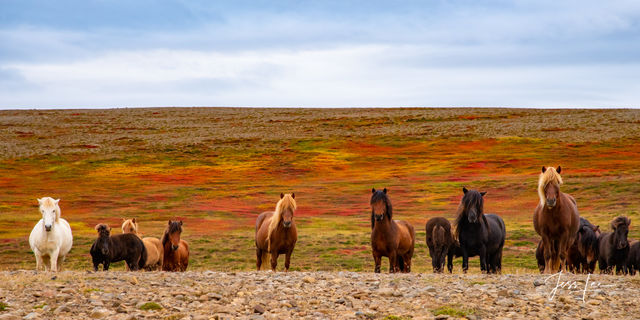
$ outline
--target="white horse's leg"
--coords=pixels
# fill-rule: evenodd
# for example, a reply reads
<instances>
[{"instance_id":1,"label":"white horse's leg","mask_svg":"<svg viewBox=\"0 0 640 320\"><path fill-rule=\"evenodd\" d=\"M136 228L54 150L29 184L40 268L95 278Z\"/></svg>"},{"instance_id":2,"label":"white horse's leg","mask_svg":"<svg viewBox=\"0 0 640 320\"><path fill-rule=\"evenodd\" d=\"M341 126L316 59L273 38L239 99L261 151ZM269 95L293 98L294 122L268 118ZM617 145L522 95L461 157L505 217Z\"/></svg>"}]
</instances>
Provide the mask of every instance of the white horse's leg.
<instances>
[{"instance_id":1,"label":"white horse's leg","mask_svg":"<svg viewBox=\"0 0 640 320\"><path fill-rule=\"evenodd\" d=\"M43 266L43 260L42 255L38 249L34 249L34 253L36 260L36 271L40 271L40 270ZM45 269L46 271L46 268Z\"/></svg>"},{"instance_id":2,"label":"white horse's leg","mask_svg":"<svg viewBox=\"0 0 640 320\"><path fill-rule=\"evenodd\" d=\"M61 255L60 254L57 260L57 267L58 271L61 271L62 267L62 263L65 259L65 256Z\"/></svg>"},{"instance_id":3,"label":"white horse's leg","mask_svg":"<svg viewBox=\"0 0 640 320\"><path fill-rule=\"evenodd\" d=\"M58 259L60 250L59 248L56 248L51 254L50 258L51 262L51 271L56 272L58 271L57 266Z\"/></svg>"}]
</instances>

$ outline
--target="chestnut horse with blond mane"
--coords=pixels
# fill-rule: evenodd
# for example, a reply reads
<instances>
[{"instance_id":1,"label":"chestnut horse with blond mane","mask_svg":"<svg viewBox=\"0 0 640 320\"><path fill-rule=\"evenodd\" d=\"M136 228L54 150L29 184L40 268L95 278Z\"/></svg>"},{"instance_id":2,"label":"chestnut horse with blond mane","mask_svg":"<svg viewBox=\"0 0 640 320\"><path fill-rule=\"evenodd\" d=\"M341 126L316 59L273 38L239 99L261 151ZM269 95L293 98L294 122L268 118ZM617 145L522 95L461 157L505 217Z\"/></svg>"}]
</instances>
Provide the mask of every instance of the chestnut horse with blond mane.
<instances>
[{"instance_id":1,"label":"chestnut horse with blond mane","mask_svg":"<svg viewBox=\"0 0 640 320\"><path fill-rule=\"evenodd\" d=\"M387 195L387 189L379 190L372 188L372 194L370 202L371 210L371 228L372 226L371 238L372 252L375 265L374 271L379 274L381 266L381 259L384 255L389 258L389 272L394 273L399 271L409 273L411 268L411 260L413 256L415 241L415 232L413 226L405 221L397 220L392 220L392 206L390 200Z\"/></svg>"},{"instance_id":2,"label":"chestnut horse with blond mane","mask_svg":"<svg viewBox=\"0 0 640 320\"><path fill-rule=\"evenodd\" d=\"M257 217L255 228L255 237L257 261L257 270L260 270L263 263L266 263L269 255L271 256L271 267L272 271L276 271L277 259L280 254L285 254L285 271L289 270L291 255L297 241L297 229L293 220L293 214L297 207L294 193L281 195L274 211L263 212Z\"/></svg>"},{"instance_id":3,"label":"chestnut horse with blond mane","mask_svg":"<svg viewBox=\"0 0 640 320\"><path fill-rule=\"evenodd\" d=\"M543 255L545 263L544 273L556 273L566 266L567 255L570 247L574 242L580 225L578 209L575 199L571 196L560 191L560 186L563 182L560 173L562 167L558 166L557 170L552 167L547 168L543 166L539 179L538 188L539 202L535 210L533 218L534 229L542 238Z\"/></svg>"}]
</instances>

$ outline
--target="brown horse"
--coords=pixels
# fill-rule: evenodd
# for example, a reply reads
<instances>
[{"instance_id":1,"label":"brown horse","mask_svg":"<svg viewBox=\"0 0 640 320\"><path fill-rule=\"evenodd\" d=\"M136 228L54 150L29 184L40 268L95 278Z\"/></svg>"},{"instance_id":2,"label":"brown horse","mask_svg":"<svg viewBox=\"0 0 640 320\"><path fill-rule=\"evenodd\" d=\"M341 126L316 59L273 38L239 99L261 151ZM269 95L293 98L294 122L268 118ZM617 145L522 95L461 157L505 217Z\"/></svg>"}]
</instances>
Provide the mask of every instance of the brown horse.
<instances>
[{"instance_id":1,"label":"brown horse","mask_svg":"<svg viewBox=\"0 0 640 320\"><path fill-rule=\"evenodd\" d=\"M401 271L406 273L410 272L415 242L415 232L413 226L405 221L395 220L392 219L392 206L390 200L387 195L387 190L385 187L382 191L372 188L372 196L370 202L371 210L371 225L372 229L371 238L372 252L375 264L374 272L379 273L381 265L381 258L384 256L389 258L389 272L392 273Z\"/></svg>"},{"instance_id":2,"label":"brown horse","mask_svg":"<svg viewBox=\"0 0 640 320\"><path fill-rule=\"evenodd\" d=\"M297 229L293 220L293 214L297 207L294 193L288 194L281 193L280 198L274 211L263 212L258 216L255 227L255 237L257 261L257 270L261 269L262 264L266 263L270 254L271 267L272 271L276 270L278 256L285 253L285 271L289 270L291 255L297 241Z\"/></svg>"},{"instance_id":3,"label":"brown horse","mask_svg":"<svg viewBox=\"0 0 640 320\"><path fill-rule=\"evenodd\" d=\"M161 242L158 238L152 237L148 237L142 238L140 233L137 231L139 230L138 225L136 218L130 219L123 219L124 221L122 225L122 229L123 233L129 233L134 234L141 238L143 242L147 252L147 260L146 258L144 269L148 271L161 270L162 268L163 254L164 250Z\"/></svg>"},{"instance_id":4,"label":"brown horse","mask_svg":"<svg viewBox=\"0 0 640 320\"><path fill-rule=\"evenodd\" d=\"M188 243L180 238L181 235L183 222L181 221L173 221L169 220L167 228L164 232L161 242L162 242L164 255L163 259L162 270L165 271L186 271L189 259L189 248Z\"/></svg>"},{"instance_id":5,"label":"brown horse","mask_svg":"<svg viewBox=\"0 0 640 320\"><path fill-rule=\"evenodd\" d=\"M543 166L539 179L538 186L538 193L540 201L534 213L533 218L534 229L542 238L542 246L544 249L545 273L554 273L559 271L566 266L566 261L569 248L574 242L579 228L579 215L577 205L575 199L571 196L560 191L560 185L563 183L560 175L561 169L559 165L557 170L552 167L547 168Z\"/></svg>"}]
</instances>

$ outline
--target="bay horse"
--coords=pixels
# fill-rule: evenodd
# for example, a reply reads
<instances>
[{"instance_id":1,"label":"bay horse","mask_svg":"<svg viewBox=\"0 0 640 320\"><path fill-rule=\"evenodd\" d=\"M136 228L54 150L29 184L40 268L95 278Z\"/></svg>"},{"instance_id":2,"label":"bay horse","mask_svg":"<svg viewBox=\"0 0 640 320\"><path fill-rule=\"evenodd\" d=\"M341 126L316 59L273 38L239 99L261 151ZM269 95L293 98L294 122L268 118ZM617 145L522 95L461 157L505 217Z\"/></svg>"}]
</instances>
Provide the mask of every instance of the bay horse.
<instances>
[{"instance_id":1,"label":"bay horse","mask_svg":"<svg viewBox=\"0 0 640 320\"><path fill-rule=\"evenodd\" d=\"M275 207L275 211L269 211L261 213L256 220L255 229L256 259L257 270L261 269L262 264L267 262L270 255L271 270L276 271L277 261L279 254L285 254L285 271L289 271L291 256L297 241L297 228L293 219L293 216L297 206L294 193L288 194L281 193L280 198Z\"/></svg>"},{"instance_id":2,"label":"bay horse","mask_svg":"<svg viewBox=\"0 0 640 320\"><path fill-rule=\"evenodd\" d=\"M110 235L111 228L104 224L97 224L94 229L98 232L98 237L94 242L90 250L90 253L94 267L94 271L98 271L98 266L102 263L104 272L108 270L110 263L124 260L130 269L134 271L143 268L146 260L146 250L144 245L140 239L134 234L124 234Z\"/></svg>"},{"instance_id":3,"label":"bay horse","mask_svg":"<svg viewBox=\"0 0 640 320\"><path fill-rule=\"evenodd\" d=\"M616 269L616 274L627 274L627 260L630 249L628 239L627 237L631 220L624 216L619 216L612 220L611 225L613 232L606 232L601 235L599 243L599 260L598 262L600 273L606 273L611 274L614 265Z\"/></svg>"},{"instance_id":4,"label":"bay horse","mask_svg":"<svg viewBox=\"0 0 640 320\"><path fill-rule=\"evenodd\" d=\"M577 205L575 199L570 195L560 191L560 187L563 182L560 175L561 167L555 168L542 166L542 172L539 177L538 188L539 202L535 210L533 217L534 230L542 237L544 251L545 267L545 273L556 273L566 266L567 255L570 246L574 243L579 227L579 215Z\"/></svg>"},{"instance_id":5,"label":"bay horse","mask_svg":"<svg viewBox=\"0 0 640 320\"><path fill-rule=\"evenodd\" d=\"M36 271L42 268L46 271L49 264L50 270L54 272L58 271L61 267L63 261L71 249L73 241L72 231L69 224L65 219L61 218L61 211L59 205L60 198L55 200L50 197L45 197L38 199L39 207L42 217L33 228L29 238L29 243L36 259Z\"/></svg>"},{"instance_id":6,"label":"bay horse","mask_svg":"<svg viewBox=\"0 0 640 320\"><path fill-rule=\"evenodd\" d=\"M426 241L432 261L433 273L441 273L444 271L444 267L449 250L454 244L454 240L451 229L451 224L446 218L440 217L435 217L428 220L425 226L426 234Z\"/></svg>"},{"instance_id":7,"label":"bay horse","mask_svg":"<svg viewBox=\"0 0 640 320\"><path fill-rule=\"evenodd\" d=\"M169 220L161 240L163 247L163 254L162 271L186 271L189 261L189 248L188 243L180 238L181 237L183 222L181 221L175 221Z\"/></svg>"},{"instance_id":8,"label":"bay horse","mask_svg":"<svg viewBox=\"0 0 640 320\"><path fill-rule=\"evenodd\" d=\"M502 252L506 236L506 230L504 222L500 217L494 214L484 214L484 196L487 192L479 192L475 190L469 190L463 187L463 196L459 206L455 223L456 227L456 234L459 244L459 250L463 257L462 270L466 273L468 269L468 258L473 256L478 255L480 259L480 267L482 272L491 273L496 273L501 272ZM456 253L450 251L450 255Z\"/></svg>"},{"instance_id":9,"label":"bay horse","mask_svg":"<svg viewBox=\"0 0 640 320\"><path fill-rule=\"evenodd\" d=\"M164 252L162 243L159 238L151 237L146 237L142 238L139 232L138 223L136 218L130 219L123 219L124 221L121 227L124 234L125 233L129 233L137 235L142 240L147 252L147 260L146 258L144 269L148 271L160 270L162 269L163 253Z\"/></svg>"},{"instance_id":10,"label":"bay horse","mask_svg":"<svg viewBox=\"0 0 640 320\"><path fill-rule=\"evenodd\" d=\"M376 273L380 272L382 256L389 258L389 273L402 272L410 272L415 242L415 232L413 226L405 221L397 220L393 220L392 204L387 195L387 189L379 190L372 188L372 194L370 202L371 210L371 225L372 229L371 238L372 252L374 260Z\"/></svg>"}]
</instances>

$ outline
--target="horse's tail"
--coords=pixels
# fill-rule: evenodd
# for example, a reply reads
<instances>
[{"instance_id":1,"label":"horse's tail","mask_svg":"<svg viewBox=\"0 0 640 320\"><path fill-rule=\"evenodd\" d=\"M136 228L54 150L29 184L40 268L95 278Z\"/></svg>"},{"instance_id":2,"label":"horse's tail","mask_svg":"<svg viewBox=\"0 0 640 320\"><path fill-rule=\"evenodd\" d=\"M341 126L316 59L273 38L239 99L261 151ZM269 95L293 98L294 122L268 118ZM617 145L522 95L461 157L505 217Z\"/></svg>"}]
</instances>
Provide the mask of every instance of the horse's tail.
<instances>
[{"instance_id":1,"label":"horse's tail","mask_svg":"<svg viewBox=\"0 0 640 320\"><path fill-rule=\"evenodd\" d=\"M148 259L148 253L144 244L142 240L139 240L142 245L142 249L140 259L138 263L139 269L141 270L145 267L147 259Z\"/></svg>"}]
</instances>

